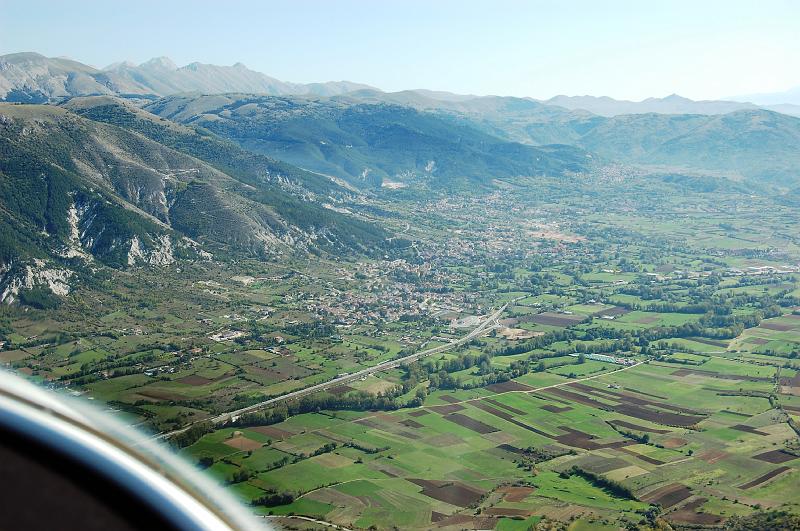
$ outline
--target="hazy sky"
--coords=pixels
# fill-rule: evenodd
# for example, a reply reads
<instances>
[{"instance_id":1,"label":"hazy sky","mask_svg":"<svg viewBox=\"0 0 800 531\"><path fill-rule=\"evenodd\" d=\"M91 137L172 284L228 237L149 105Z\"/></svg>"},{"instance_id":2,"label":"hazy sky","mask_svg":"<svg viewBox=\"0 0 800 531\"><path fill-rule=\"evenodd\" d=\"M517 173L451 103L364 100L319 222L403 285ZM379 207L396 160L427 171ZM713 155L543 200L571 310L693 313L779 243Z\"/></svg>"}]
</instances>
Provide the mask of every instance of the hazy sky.
<instances>
[{"instance_id":1,"label":"hazy sky","mask_svg":"<svg viewBox=\"0 0 800 531\"><path fill-rule=\"evenodd\" d=\"M780 91L800 85L800 0L786 0L530 1L402 0L250 1L160 0L115 1L0 0L0 53L35 51L50 56L65 56L100 67L119 60L142 62L154 56L170 56L179 66L195 61L227 65L237 62L283 80L304 82L346 79L370 84L386 90L426 88L464 93L548 97L558 94L578 95L587 94L633 99L677 93L697 100L747 93Z\"/></svg>"}]
</instances>

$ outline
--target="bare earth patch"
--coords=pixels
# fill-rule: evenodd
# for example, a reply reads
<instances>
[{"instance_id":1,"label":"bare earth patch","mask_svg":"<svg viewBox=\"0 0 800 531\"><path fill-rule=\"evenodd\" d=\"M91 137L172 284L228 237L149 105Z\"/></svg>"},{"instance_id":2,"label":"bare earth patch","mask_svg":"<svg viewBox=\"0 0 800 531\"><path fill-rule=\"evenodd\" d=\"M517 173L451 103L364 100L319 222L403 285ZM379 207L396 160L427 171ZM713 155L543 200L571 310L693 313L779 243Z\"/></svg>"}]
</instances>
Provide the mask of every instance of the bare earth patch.
<instances>
[{"instance_id":1,"label":"bare earth patch","mask_svg":"<svg viewBox=\"0 0 800 531\"><path fill-rule=\"evenodd\" d=\"M196 375L191 375L189 376L183 377L176 380L178 382L189 385L194 386L201 386L206 385L213 382L213 380Z\"/></svg>"},{"instance_id":2,"label":"bare earth patch","mask_svg":"<svg viewBox=\"0 0 800 531\"><path fill-rule=\"evenodd\" d=\"M481 434L492 433L500 430L496 428L480 421L459 413L454 413L444 417L444 419Z\"/></svg>"},{"instance_id":3,"label":"bare earth patch","mask_svg":"<svg viewBox=\"0 0 800 531\"><path fill-rule=\"evenodd\" d=\"M509 502L515 503L522 502L531 494L536 490L531 487L520 486L516 487L512 486L507 486L505 487L500 487L497 491L503 495L503 500Z\"/></svg>"},{"instance_id":4,"label":"bare earth patch","mask_svg":"<svg viewBox=\"0 0 800 531\"><path fill-rule=\"evenodd\" d=\"M688 503L684 506L666 516L671 522L693 524L710 525L722 522L723 518L717 515L702 512L698 510L708 499L700 497Z\"/></svg>"},{"instance_id":5,"label":"bare earth patch","mask_svg":"<svg viewBox=\"0 0 800 531\"><path fill-rule=\"evenodd\" d=\"M479 501L484 493L484 491L460 482L448 481L439 481L420 479L409 479L409 481L423 488L422 493L427 496L437 500L461 507L466 507Z\"/></svg>"},{"instance_id":6,"label":"bare earth patch","mask_svg":"<svg viewBox=\"0 0 800 531\"><path fill-rule=\"evenodd\" d=\"M262 447L263 443L248 438L240 435L225 440L223 443L235 449L244 451L255 450Z\"/></svg>"},{"instance_id":7,"label":"bare earth patch","mask_svg":"<svg viewBox=\"0 0 800 531\"><path fill-rule=\"evenodd\" d=\"M433 406L429 406L429 409L441 415L448 415L465 409L463 405L457 404L448 404L450 405Z\"/></svg>"},{"instance_id":8,"label":"bare earth patch","mask_svg":"<svg viewBox=\"0 0 800 531\"><path fill-rule=\"evenodd\" d=\"M799 457L783 450L773 450L753 456L753 458L759 460L775 464L779 464L796 459Z\"/></svg>"},{"instance_id":9,"label":"bare earth patch","mask_svg":"<svg viewBox=\"0 0 800 531\"><path fill-rule=\"evenodd\" d=\"M687 444L687 441L684 439L678 438L670 438L666 439L661 443L664 447L668 449L672 449L679 448Z\"/></svg>"},{"instance_id":10,"label":"bare earth patch","mask_svg":"<svg viewBox=\"0 0 800 531\"><path fill-rule=\"evenodd\" d=\"M498 335L512 341L528 339L539 336L544 335L544 332L538 331L533 331L517 328L511 328L505 327L498 330Z\"/></svg>"},{"instance_id":11,"label":"bare earth patch","mask_svg":"<svg viewBox=\"0 0 800 531\"><path fill-rule=\"evenodd\" d=\"M750 426L739 424L735 425L729 427L734 430L735 430L749 433L762 436L766 436L770 434L759 430Z\"/></svg>"},{"instance_id":12,"label":"bare earth patch","mask_svg":"<svg viewBox=\"0 0 800 531\"><path fill-rule=\"evenodd\" d=\"M678 483L673 483L649 492L639 498L645 502L658 504L665 508L671 507L690 497L692 493L688 487Z\"/></svg>"},{"instance_id":13,"label":"bare earth patch","mask_svg":"<svg viewBox=\"0 0 800 531\"><path fill-rule=\"evenodd\" d=\"M539 314L533 315L525 318L525 320L538 324L561 327L568 327L580 323L586 319L585 315L569 314L564 314L552 312L544 312Z\"/></svg>"},{"instance_id":14,"label":"bare earth patch","mask_svg":"<svg viewBox=\"0 0 800 531\"><path fill-rule=\"evenodd\" d=\"M493 384L486 387L486 389L495 393L501 393L515 391L526 391L533 390L533 387L511 380L500 383Z\"/></svg>"},{"instance_id":15,"label":"bare earth patch","mask_svg":"<svg viewBox=\"0 0 800 531\"><path fill-rule=\"evenodd\" d=\"M791 470L791 468L783 466L773 470L746 483L739 486L738 488L745 490L762 484L787 471Z\"/></svg>"}]
</instances>

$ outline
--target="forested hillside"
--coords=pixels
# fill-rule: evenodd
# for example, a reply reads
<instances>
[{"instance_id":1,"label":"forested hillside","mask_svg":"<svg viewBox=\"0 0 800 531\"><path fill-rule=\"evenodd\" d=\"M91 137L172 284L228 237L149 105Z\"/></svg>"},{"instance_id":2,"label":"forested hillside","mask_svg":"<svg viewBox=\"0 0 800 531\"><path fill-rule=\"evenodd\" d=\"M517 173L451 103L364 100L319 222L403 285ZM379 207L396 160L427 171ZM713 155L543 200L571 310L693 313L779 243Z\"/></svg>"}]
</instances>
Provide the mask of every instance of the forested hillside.
<instances>
[{"instance_id":1,"label":"forested hillside","mask_svg":"<svg viewBox=\"0 0 800 531\"><path fill-rule=\"evenodd\" d=\"M521 177L578 173L590 167L592 160L582 149L561 145L536 147L503 140L483 132L474 126L395 104L352 104L336 101L250 95L224 95L220 96L178 96L162 99L145 106L146 110L172 120L203 127L234 141L248 150L269 155L318 172L339 176L360 187L376 187L384 183L425 183L435 188L475 186L489 188L494 179L505 180Z\"/></svg>"}]
</instances>

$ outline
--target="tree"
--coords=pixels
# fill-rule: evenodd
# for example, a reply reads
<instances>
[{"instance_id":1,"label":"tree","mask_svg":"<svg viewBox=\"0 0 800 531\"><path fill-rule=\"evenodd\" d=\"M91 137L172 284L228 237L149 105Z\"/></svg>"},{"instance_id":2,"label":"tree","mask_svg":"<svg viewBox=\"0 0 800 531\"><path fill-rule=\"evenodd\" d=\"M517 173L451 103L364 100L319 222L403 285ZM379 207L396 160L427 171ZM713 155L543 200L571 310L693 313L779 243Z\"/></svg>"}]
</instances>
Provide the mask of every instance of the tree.
<instances>
[{"instance_id":1,"label":"tree","mask_svg":"<svg viewBox=\"0 0 800 531\"><path fill-rule=\"evenodd\" d=\"M233 484L247 481L252 475L250 471L244 468L240 468L233 473L229 479L229 483Z\"/></svg>"}]
</instances>

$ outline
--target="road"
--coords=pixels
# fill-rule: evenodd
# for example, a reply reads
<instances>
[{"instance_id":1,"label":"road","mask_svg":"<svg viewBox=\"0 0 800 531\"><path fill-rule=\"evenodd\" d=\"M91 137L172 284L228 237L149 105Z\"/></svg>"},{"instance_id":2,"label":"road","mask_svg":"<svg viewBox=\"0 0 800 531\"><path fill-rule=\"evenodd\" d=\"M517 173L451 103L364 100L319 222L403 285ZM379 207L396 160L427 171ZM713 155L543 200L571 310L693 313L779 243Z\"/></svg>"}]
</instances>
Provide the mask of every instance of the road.
<instances>
[{"instance_id":1,"label":"road","mask_svg":"<svg viewBox=\"0 0 800 531\"><path fill-rule=\"evenodd\" d=\"M482 334L489 328L496 324L499 317L510 303L506 303L490 315L468 334L450 343L421 351L404 357L386 361L365 369L339 377L273 398L199 422L209 422L216 425L226 423L240 416L274 406L285 401L297 399L307 395L358 380L374 373L389 370L431 355L443 352L468 342ZM192 424L176 430L155 435L155 439L165 439L186 431Z\"/></svg>"}]
</instances>

